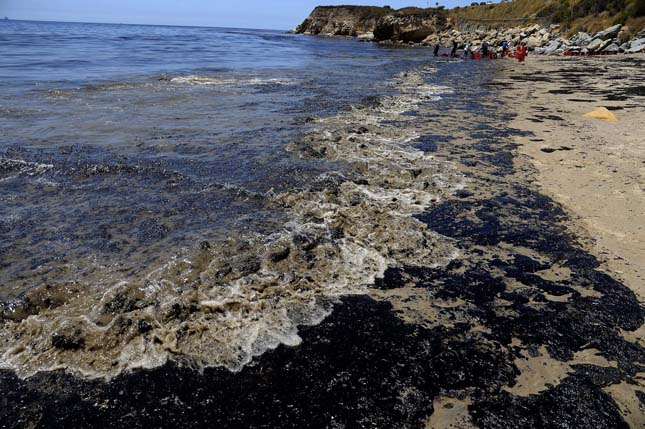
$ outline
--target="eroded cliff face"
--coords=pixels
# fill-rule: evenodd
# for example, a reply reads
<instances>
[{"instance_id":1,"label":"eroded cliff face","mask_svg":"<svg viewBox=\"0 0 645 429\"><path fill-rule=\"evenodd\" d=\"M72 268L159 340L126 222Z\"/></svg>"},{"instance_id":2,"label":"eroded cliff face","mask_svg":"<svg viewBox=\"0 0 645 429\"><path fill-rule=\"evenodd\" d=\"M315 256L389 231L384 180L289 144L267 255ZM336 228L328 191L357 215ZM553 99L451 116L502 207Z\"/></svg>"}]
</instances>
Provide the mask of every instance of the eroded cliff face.
<instances>
[{"instance_id":1,"label":"eroded cliff face","mask_svg":"<svg viewBox=\"0 0 645 429\"><path fill-rule=\"evenodd\" d=\"M294 30L295 33L328 36L357 36L366 33L373 32L379 19L389 13L393 12L391 9L378 7L344 6L319 6L314 9L307 19Z\"/></svg>"},{"instance_id":2,"label":"eroded cliff face","mask_svg":"<svg viewBox=\"0 0 645 429\"><path fill-rule=\"evenodd\" d=\"M431 34L445 29L447 25L446 17L438 11L413 8L396 10L386 7L340 6L324 6L315 8L308 18L294 30L295 33L328 36L350 36L381 41L388 40L406 42L420 42Z\"/></svg>"},{"instance_id":3,"label":"eroded cliff face","mask_svg":"<svg viewBox=\"0 0 645 429\"><path fill-rule=\"evenodd\" d=\"M448 23L444 15L436 11L430 10L410 9L403 9L392 14L383 16L377 23L373 31L375 39L380 41L387 40L419 43L430 35L444 30L448 27Z\"/></svg>"}]
</instances>

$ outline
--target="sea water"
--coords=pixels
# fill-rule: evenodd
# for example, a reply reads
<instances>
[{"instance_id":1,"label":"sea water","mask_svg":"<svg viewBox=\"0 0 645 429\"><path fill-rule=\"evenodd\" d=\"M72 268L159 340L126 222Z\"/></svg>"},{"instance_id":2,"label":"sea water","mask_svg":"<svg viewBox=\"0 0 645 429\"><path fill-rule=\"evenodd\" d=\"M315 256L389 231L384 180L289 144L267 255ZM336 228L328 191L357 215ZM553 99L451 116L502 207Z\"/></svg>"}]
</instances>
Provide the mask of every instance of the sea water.
<instances>
[{"instance_id":1,"label":"sea water","mask_svg":"<svg viewBox=\"0 0 645 429\"><path fill-rule=\"evenodd\" d=\"M60 367L88 377L111 377L125 370L157 366L169 361L196 367L223 366L236 371L257 355L280 345L298 346L298 325L318 323L332 311L335 298L363 292L391 265L440 265L455 255L452 246L413 218L442 196L459 188L461 179L449 167L415 145L423 119L413 113L420 104L430 105L452 91L441 80L441 69L451 65L434 59L429 49L384 47L348 39L326 39L261 30L11 21L0 23L0 365L23 376Z\"/></svg>"}]
</instances>

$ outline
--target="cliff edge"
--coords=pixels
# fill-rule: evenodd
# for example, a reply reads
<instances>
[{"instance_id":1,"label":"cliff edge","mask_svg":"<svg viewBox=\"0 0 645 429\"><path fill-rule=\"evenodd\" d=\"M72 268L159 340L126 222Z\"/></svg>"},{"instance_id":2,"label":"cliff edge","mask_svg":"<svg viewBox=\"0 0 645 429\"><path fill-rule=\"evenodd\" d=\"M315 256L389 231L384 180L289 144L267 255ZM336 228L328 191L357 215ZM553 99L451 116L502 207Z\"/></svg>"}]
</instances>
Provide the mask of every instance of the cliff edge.
<instances>
[{"instance_id":1,"label":"cliff edge","mask_svg":"<svg viewBox=\"0 0 645 429\"><path fill-rule=\"evenodd\" d=\"M362 39L372 39L378 41L390 41L419 43L430 35L446 29L448 24L445 14L438 10L430 9L408 8L397 10L386 7L352 6L321 6L315 8L308 18L293 31L297 33L324 36L339 36L358 37Z\"/></svg>"}]
</instances>

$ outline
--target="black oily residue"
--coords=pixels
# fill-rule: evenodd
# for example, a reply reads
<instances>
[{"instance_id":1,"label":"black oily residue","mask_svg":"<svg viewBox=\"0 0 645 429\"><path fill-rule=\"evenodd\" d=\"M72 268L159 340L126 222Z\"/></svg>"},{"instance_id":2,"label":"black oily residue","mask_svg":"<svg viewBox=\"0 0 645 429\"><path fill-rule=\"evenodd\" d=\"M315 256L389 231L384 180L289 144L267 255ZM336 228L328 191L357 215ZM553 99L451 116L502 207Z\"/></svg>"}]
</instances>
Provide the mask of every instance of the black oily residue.
<instances>
[{"instance_id":1,"label":"black oily residue","mask_svg":"<svg viewBox=\"0 0 645 429\"><path fill-rule=\"evenodd\" d=\"M425 135L416 139L414 147L422 151L427 152L435 152L438 150L439 144L446 143L450 142L453 138L441 135Z\"/></svg>"},{"instance_id":2,"label":"black oily residue","mask_svg":"<svg viewBox=\"0 0 645 429\"><path fill-rule=\"evenodd\" d=\"M641 96L645 97L645 86L634 86L626 89L625 92L626 94L631 95Z\"/></svg>"},{"instance_id":3,"label":"black oily residue","mask_svg":"<svg viewBox=\"0 0 645 429\"><path fill-rule=\"evenodd\" d=\"M574 89L554 89L547 91L552 94L572 94L577 91Z\"/></svg>"},{"instance_id":4,"label":"black oily residue","mask_svg":"<svg viewBox=\"0 0 645 429\"><path fill-rule=\"evenodd\" d=\"M564 121L564 118L561 117L556 115L534 115L538 118L547 120L558 121Z\"/></svg>"},{"instance_id":5,"label":"black oily residue","mask_svg":"<svg viewBox=\"0 0 645 429\"><path fill-rule=\"evenodd\" d=\"M517 179L513 165L515 146L509 137L520 133L501 125L510 119L499 115L497 107L488 107L476 101L452 102L483 120L469 125L468 138L459 144L437 144L448 141L449 133L427 136L437 155L462 164L474 179L473 192L463 192L418 216L431 229L456 240L463 257L443 269L408 267L389 269L377 288L395 289L415 278L415 287L424 290L435 299L457 299L466 303L455 309L443 309L454 321L458 311L485 329L476 334L470 321L429 328L402 322L390 304L359 296L342 299L331 315L317 327L301 327L302 346L278 348L259 357L237 374L223 369L208 369L201 373L169 364L161 368L121 375L109 383L81 380L61 372L43 373L24 381L7 372L0 372L1 399L0 420L9 427L123 427L316 428L331 427L422 428L433 411L433 400L443 394L469 394L472 404L467 408L474 423L481 428L627 428L615 402L601 389L610 384L633 381L637 373L644 371L645 349L624 340L618 330L634 331L643 324L643 309L630 289L598 269L598 262L578 245L566 228L567 215L560 206ZM514 338L521 340L523 347L533 354L544 345L552 357L565 362L585 348L597 349L606 358L618 362L617 369L578 364L562 383L527 397L517 397L503 390L520 375L515 363L522 349L511 344ZM544 280L539 271L562 265L571 270L571 276L556 280ZM506 286L511 279L523 287L511 289ZM566 302L553 301L549 296L568 297ZM598 293L583 297L580 288Z\"/></svg>"},{"instance_id":6,"label":"black oily residue","mask_svg":"<svg viewBox=\"0 0 645 429\"><path fill-rule=\"evenodd\" d=\"M435 230L459 240L462 251L470 253L473 258L451 264L446 270L407 267L388 271L379 288L400 288L404 275L417 277L417 287L426 289L438 298L463 300L470 305L468 312L492 332L479 337L468 333L473 326L467 323L429 329L401 322L388 304L365 297L346 298L320 326L301 328L303 344L297 348L282 347L266 354L237 374L214 368L201 374L172 366L121 376L109 384L81 381L59 373L40 374L24 382L6 373L1 374L5 400L12 404L27 399L25 407L7 407L1 416L5 422L37 421L43 427L64 427L78 425L85 427L171 427L181 424L193 427L329 427L333 421L340 427L421 427L425 418L433 412L432 400L442 392L468 389L474 392L469 410L477 426L487 428L528 427L617 428L626 427L613 400L601 389L609 383L619 382L644 369L636 363L645 357L641 348L625 341L615 329L635 330L642 324L643 312L630 290L597 270L597 261L576 246L561 223L567 216L550 200L520 185L492 198L449 201L418 217ZM510 345L513 336L532 349L545 345L552 357L565 361L587 346L598 349L606 357L619 363L618 369L579 365L562 384L527 398L514 397L500 388L513 383L519 372L513 363L520 350ZM548 263L517 254L507 260L493 257L488 260L477 259L473 246L491 246L503 242L535 250L546 257ZM570 280L547 281L533 274L557 262L568 266L574 273ZM530 286L526 292L507 292L503 279L507 276ZM506 300L517 316L497 316L495 299ZM605 294L600 298L582 297L570 286L577 285ZM572 294L569 304L545 300L544 293L556 295ZM544 306L539 311L528 305L531 300ZM55 394L41 387L56 384ZM469 219L468 213L476 212L476 219Z\"/></svg>"},{"instance_id":7,"label":"black oily residue","mask_svg":"<svg viewBox=\"0 0 645 429\"><path fill-rule=\"evenodd\" d=\"M555 148L549 147L541 148L540 150L545 153L553 153L559 151L571 151L574 149L573 148L566 146L562 146Z\"/></svg>"}]
</instances>

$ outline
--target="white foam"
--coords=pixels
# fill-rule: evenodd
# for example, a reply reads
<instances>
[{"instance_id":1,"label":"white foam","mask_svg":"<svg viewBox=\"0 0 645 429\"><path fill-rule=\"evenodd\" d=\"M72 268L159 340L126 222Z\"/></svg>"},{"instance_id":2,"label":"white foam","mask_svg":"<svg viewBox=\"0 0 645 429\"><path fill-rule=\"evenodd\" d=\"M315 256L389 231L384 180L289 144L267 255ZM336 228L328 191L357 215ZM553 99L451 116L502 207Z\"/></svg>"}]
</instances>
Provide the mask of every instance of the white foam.
<instances>
[{"instance_id":1,"label":"white foam","mask_svg":"<svg viewBox=\"0 0 645 429\"><path fill-rule=\"evenodd\" d=\"M8 322L0 332L0 366L14 369L21 378L33 375L36 371L63 368L89 378L110 378L126 370L157 367L170 360L193 367L221 366L237 372L256 356L282 345L297 346L301 341L297 326L317 324L330 314L331 303L344 296L364 293L389 267L399 265L441 266L458 255L449 241L430 231L412 216L424 211L445 192L450 192L463 181L449 163L441 162L410 145L419 135L403 127L388 127L379 124L388 120L415 120L398 116L399 112L417 108L419 104L438 99L447 89L426 84L423 78L429 69L396 77L392 83L402 93L384 98L377 108L362 108L318 121L318 129L312 133L313 144L326 148L328 159L366 165L364 175L369 185L345 181L332 192L291 192L265 195L293 216L282 232L268 237L249 236L201 253L176 255L166 263L150 269L141 282L123 281L106 291L91 289L57 309L47 309L20 322ZM239 85L241 80L207 76L186 76L171 79L172 83L194 85ZM70 333L86 340L86 347L75 350L58 350L51 346L51 333ZM331 139L340 129L372 126L368 132L350 134L355 141ZM285 84L278 79L246 79L249 85ZM2 349L3 338L19 338L16 347ZM344 235L336 239L333 232L340 228ZM321 176L321 182L332 176L326 173ZM432 188L423 184L428 181L436 182ZM148 325L144 331L137 328L142 323ZM110 323L101 323L108 316Z\"/></svg>"},{"instance_id":2,"label":"white foam","mask_svg":"<svg viewBox=\"0 0 645 429\"><path fill-rule=\"evenodd\" d=\"M293 79L279 78L240 77L235 78L218 76L196 75L189 75L171 78L170 82L177 84L198 85L227 86L255 86L278 85L290 85L295 83Z\"/></svg>"},{"instance_id":3,"label":"white foam","mask_svg":"<svg viewBox=\"0 0 645 429\"><path fill-rule=\"evenodd\" d=\"M18 170L19 173L24 174L31 176L42 174L54 168L53 164L49 164L23 161L25 160L6 158L0 158L0 169L7 169Z\"/></svg>"}]
</instances>

